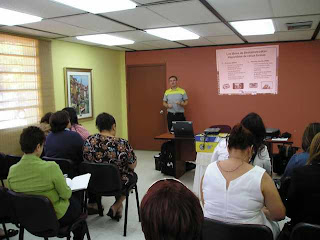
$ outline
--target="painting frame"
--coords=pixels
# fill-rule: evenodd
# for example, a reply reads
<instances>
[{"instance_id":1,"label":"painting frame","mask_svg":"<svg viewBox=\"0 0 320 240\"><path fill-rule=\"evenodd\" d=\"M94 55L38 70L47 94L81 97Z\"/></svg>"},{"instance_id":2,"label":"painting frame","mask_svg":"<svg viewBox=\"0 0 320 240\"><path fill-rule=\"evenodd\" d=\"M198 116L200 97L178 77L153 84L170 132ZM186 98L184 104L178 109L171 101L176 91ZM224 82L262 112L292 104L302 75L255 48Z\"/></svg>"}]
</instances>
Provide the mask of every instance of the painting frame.
<instances>
[{"instance_id":1,"label":"painting frame","mask_svg":"<svg viewBox=\"0 0 320 240\"><path fill-rule=\"evenodd\" d=\"M80 120L93 118L93 108L92 85L92 69L76 68L68 68L64 68L65 76L65 97L66 107L72 107L76 110L78 119Z\"/></svg>"}]
</instances>

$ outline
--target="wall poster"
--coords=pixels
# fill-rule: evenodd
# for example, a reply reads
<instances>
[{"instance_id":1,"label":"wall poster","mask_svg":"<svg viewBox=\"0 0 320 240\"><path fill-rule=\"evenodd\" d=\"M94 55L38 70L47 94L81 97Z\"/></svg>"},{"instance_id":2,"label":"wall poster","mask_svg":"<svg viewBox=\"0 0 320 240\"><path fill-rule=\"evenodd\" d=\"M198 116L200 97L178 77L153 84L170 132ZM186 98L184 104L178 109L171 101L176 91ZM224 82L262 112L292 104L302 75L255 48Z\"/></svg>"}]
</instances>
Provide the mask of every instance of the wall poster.
<instances>
[{"instance_id":1,"label":"wall poster","mask_svg":"<svg viewBox=\"0 0 320 240\"><path fill-rule=\"evenodd\" d=\"M216 50L217 70L217 75L219 95L226 94L246 95L263 94L278 94L278 69L279 45L273 45L271 46L267 46L243 48L237 48Z\"/></svg>"},{"instance_id":2,"label":"wall poster","mask_svg":"<svg viewBox=\"0 0 320 240\"><path fill-rule=\"evenodd\" d=\"M66 95L66 107L72 107L76 110L78 119L91 118L93 117L92 89L92 69L85 69L65 68L65 73Z\"/></svg>"}]
</instances>

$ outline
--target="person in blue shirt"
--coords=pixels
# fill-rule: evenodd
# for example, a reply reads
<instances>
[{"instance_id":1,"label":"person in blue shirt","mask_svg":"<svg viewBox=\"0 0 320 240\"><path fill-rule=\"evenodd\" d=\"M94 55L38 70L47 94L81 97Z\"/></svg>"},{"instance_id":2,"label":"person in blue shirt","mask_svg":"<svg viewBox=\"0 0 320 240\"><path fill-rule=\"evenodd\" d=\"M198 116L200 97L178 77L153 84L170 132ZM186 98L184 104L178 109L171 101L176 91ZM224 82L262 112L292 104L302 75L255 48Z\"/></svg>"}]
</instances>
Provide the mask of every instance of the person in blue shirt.
<instances>
[{"instance_id":1,"label":"person in blue shirt","mask_svg":"<svg viewBox=\"0 0 320 240\"><path fill-rule=\"evenodd\" d=\"M312 140L317 133L320 132L320 123L315 122L317 123L312 123L307 126L304 132L302 139L302 146L303 152L301 153L297 153L292 156L287 165L284 173L280 181L284 181L285 178L293 176L292 175L293 169L300 167L305 166L309 157L309 150Z\"/></svg>"}]
</instances>

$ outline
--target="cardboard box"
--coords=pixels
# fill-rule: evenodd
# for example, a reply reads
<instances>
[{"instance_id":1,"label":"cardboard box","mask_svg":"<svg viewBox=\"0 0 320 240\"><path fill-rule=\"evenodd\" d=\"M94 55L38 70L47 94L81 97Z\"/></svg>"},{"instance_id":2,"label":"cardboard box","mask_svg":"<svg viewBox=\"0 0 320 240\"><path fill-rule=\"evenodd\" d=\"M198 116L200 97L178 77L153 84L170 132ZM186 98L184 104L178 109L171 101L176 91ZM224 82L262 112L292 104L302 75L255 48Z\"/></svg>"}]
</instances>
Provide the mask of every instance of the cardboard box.
<instances>
[{"instance_id":1,"label":"cardboard box","mask_svg":"<svg viewBox=\"0 0 320 240\"><path fill-rule=\"evenodd\" d=\"M219 142L221 138L220 139L219 135L210 135L204 136L204 134L199 134L195 136L195 137L196 152L201 152L212 153Z\"/></svg>"}]
</instances>

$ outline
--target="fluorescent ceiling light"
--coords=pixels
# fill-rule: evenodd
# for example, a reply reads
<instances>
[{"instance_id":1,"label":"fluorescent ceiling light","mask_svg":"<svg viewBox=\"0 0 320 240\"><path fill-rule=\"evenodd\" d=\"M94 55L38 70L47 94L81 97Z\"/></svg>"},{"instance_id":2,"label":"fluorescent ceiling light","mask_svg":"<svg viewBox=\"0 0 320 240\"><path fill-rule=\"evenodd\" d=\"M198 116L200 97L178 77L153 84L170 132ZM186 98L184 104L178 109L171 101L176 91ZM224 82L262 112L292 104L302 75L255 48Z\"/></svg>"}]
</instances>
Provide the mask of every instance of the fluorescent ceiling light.
<instances>
[{"instance_id":1,"label":"fluorescent ceiling light","mask_svg":"<svg viewBox=\"0 0 320 240\"><path fill-rule=\"evenodd\" d=\"M53 0L55 1L69 6L89 12L96 14L99 13L103 13L117 11L131 9L136 8L137 4L129 0Z\"/></svg>"},{"instance_id":2,"label":"fluorescent ceiling light","mask_svg":"<svg viewBox=\"0 0 320 240\"><path fill-rule=\"evenodd\" d=\"M166 28L152 29L146 30L147 33L155 36L173 41L184 40L199 39L199 36L183 28L179 27L169 27L171 28Z\"/></svg>"},{"instance_id":3,"label":"fluorescent ceiling light","mask_svg":"<svg viewBox=\"0 0 320 240\"><path fill-rule=\"evenodd\" d=\"M275 30L273 23L274 22L270 19L265 19L261 20L255 20L243 21L231 22L231 24L241 35L246 36L255 35L259 35L274 34Z\"/></svg>"},{"instance_id":4,"label":"fluorescent ceiling light","mask_svg":"<svg viewBox=\"0 0 320 240\"><path fill-rule=\"evenodd\" d=\"M43 18L39 17L23 13L17 12L15 11L2 8L0 8L0 25L9 25L7 26L19 25L36 22L43 20L41 19Z\"/></svg>"},{"instance_id":5,"label":"fluorescent ceiling light","mask_svg":"<svg viewBox=\"0 0 320 240\"><path fill-rule=\"evenodd\" d=\"M91 35L81 36L75 37L80 40L81 40L98 44L107 45L107 46L122 45L133 44L134 42L134 41L122 38L109 35L105 34L99 34L95 35Z\"/></svg>"}]
</instances>

